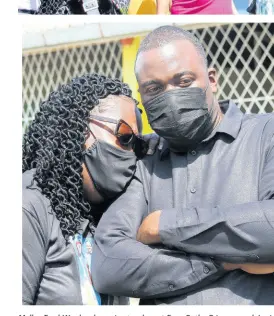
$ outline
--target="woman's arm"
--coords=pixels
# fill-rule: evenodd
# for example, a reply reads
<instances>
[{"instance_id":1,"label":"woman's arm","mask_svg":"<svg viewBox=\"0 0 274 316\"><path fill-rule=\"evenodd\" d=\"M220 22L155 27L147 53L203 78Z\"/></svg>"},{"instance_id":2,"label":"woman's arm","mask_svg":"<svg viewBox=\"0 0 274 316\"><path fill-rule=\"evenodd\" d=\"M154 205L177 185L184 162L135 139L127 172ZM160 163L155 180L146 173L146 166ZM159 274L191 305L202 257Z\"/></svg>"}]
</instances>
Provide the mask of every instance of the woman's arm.
<instances>
[{"instance_id":1,"label":"woman's arm","mask_svg":"<svg viewBox=\"0 0 274 316\"><path fill-rule=\"evenodd\" d=\"M156 0L157 6L157 14L168 14L170 9L171 3L172 0Z\"/></svg>"},{"instance_id":2,"label":"woman's arm","mask_svg":"<svg viewBox=\"0 0 274 316\"><path fill-rule=\"evenodd\" d=\"M23 253L22 262L22 303L25 305L35 305L36 301L36 295L39 289L40 285L40 281L44 270L45 264L46 250L45 235L44 235L41 223L42 221L37 218L36 213L32 210L23 208L23 238L22 249Z\"/></svg>"}]
</instances>

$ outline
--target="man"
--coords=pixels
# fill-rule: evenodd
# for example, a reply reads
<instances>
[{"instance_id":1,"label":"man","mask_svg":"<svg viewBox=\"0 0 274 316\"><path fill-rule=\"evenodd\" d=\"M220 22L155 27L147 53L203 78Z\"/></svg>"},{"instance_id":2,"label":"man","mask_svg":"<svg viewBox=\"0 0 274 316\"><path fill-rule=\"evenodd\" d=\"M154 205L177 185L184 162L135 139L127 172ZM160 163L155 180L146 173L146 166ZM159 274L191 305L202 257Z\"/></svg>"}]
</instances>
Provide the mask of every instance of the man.
<instances>
[{"instance_id":1,"label":"man","mask_svg":"<svg viewBox=\"0 0 274 316\"><path fill-rule=\"evenodd\" d=\"M208 69L204 50L199 42L190 33L172 26L165 26L155 30L144 39L137 54L135 70L143 103L151 126L166 141L155 155L144 159L139 165L135 177L125 192L111 206L101 220L96 232L96 242L94 246L93 277L95 287L99 292L141 297L144 304L274 304L274 114L258 115L245 115L230 101L218 103L214 95L217 90L216 70L212 68Z\"/></svg>"}]
</instances>

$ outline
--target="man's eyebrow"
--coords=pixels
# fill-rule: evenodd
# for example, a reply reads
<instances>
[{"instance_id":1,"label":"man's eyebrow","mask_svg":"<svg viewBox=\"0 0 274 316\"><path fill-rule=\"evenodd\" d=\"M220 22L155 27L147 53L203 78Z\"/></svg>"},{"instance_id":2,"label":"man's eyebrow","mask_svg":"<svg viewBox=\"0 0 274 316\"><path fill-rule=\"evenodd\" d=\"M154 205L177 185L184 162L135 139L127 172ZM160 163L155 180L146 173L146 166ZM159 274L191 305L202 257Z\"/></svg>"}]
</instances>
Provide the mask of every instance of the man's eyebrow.
<instances>
[{"instance_id":1,"label":"man's eyebrow","mask_svg":"<svg viewBox=\"0 0 274 316\"><path fill-rule=\"evenodd\" d=\"M142 89L152 84L161 84L161 81L159 80L150 80L148 81L147 81L141 84L140 86Z\"/></svg>"},{"instance_id":2,"label":"man's eyebrow","mask_svg":"<svg viewBox=\"0 0 274 316\"><path fill-rule=\"evenodd\" d=\"M180 78L181 77L185 75L191 75L195 77L196 77L196 74L194 72L190 71L183 71L179 73L178 73L173 76L173 80L174 78L175 80ZM163 83L159 80L150 80L148 81L147 81L141 84L140 87L141 88L143 89L150 85L155 84L161 84Z\"/></svg>"},{"instance_id":3,"label":"man's eyebrow","mask_svg":"<svg viewBox=\"0 0 274 316\"><path fill-rule=\"evenodd\" d=\"M190 71L183 71L179 73L178 73L173 76L174 79L177 79L185 75L191 75L196 76L194 72Z\"/></svg>"}]
</instances>

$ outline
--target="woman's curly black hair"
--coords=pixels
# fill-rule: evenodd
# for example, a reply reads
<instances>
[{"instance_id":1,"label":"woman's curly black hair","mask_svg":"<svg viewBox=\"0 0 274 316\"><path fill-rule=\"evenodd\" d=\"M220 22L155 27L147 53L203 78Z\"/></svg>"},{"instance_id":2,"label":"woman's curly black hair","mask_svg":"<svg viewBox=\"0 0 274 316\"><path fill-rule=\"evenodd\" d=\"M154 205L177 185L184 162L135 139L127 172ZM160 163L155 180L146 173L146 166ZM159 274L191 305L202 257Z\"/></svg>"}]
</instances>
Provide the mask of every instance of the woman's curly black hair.
<instances>
[{"instance_id":1,"label":"woman's curly black hair","mask_svg":"<svg viewBox=\"0 0 274 316\"><path fill-rule=\"evenodd\" d=\"M92 109L99 104L99 99L103 99L110 95L122 95L130 97L132 93L127 84L125 84L116 79L113 80L97 74L93 74L75 78L68 84L62 86L58 89L50 94L48 99L40 104L40 108L25 134L23 138L23 172L35 168L34 179L44 195L50 200L52 208L57 218L60 222L60 227L64 236L66 239L78 232L81 221L84 218L88 219L91 225L97 225L96 221L92 213L92 206L84 197L82 173L82 169L84 146L88 132L88 118Z\"/></svg>"}]
</instances>

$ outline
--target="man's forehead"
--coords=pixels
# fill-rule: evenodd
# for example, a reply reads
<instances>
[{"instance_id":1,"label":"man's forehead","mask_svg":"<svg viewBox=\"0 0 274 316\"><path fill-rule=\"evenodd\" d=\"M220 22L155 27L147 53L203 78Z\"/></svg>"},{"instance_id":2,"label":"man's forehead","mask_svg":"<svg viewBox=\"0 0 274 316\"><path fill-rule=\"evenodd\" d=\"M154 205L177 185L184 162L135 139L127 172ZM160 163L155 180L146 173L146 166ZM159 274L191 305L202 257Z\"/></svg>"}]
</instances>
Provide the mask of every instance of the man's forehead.
<instances>
[{"instance_id":1,"label":"man's forehead","mask_svg":"<svg viewBox=\"0 0 274 316\"><path fill-rule=\"evenodd\" d=\"M159 79L160 77L164 77L170 75L172 76L178 73L190 71L194 73L199 70L200 66L204 67L203 61L196 48L190 41L186 40L181 40L177 41L174 41L163 46L146 51L140 53L137 59L135 69L137 78L140 83L149 79L150 80Z\"/></svg>"},{"instance_id":2,"label":"man's forehead","mask_svg":"<svg viewBox=\"0 0 274 316\"><path fill-rule=\"evenodd\" d=\"M157 51L160 53L157 53L163 57L161 58L169 58L176 57L177 49L176 50L176 45L171 44L173 43L169 43L165 45L161 47L162 48Z\"/></svg>"},{"instance_id":3,"label":"man's forehead","mask_svg":"<svg viewBox=\"0 0 274 316\"><path fill-rule=\"evenodd\" d=\"M202 59L197 50L195 46L190 41L183 39L179 40L173 41L160 47L153 48L147 51L140 52L137 58L135 68L137 76L143 72L147 72L149 70L156 70L160 67L176 68L176 66L183 66L189 68L181 70L192 70L191 67L196 64L203 60Z\"/></svg>"}]
</instances>

